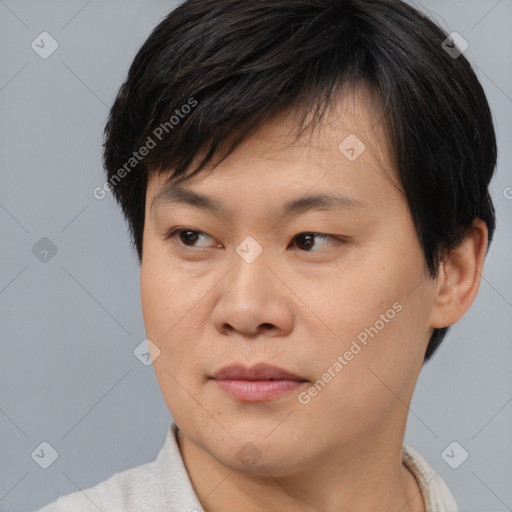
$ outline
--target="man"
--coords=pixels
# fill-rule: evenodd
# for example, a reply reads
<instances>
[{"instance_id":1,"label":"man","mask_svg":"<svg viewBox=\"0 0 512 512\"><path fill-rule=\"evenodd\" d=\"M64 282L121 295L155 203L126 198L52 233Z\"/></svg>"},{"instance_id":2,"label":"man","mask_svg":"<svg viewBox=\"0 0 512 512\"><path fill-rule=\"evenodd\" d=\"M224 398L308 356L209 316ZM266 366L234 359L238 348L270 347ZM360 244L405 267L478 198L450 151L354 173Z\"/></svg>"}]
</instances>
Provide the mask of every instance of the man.
<instances>
[{"instance_id":1,"label":"man","mask_svg":"<svg viewBox=\"0 0 512 512\"><path fill-rule=\"evenodd\" d=\"M106 129L104 161L110 189L123 209L141 265L141 295L144 320L157 378L174 421L157 461L118 473L94 487L61 498L41 511L137 510L222 511L361 511L456 512L456 503L443 481L418 453L403 444L408 409L420 370L455 322L468 310L478 291L483 264L496 222L488 188L496 163L496 144L491 115L482 87L452 38L412 7L394 0L293 0L249 2L241 0L187 0L158 25L138 53L113 106Z\"/></svg>"}]
</instances>

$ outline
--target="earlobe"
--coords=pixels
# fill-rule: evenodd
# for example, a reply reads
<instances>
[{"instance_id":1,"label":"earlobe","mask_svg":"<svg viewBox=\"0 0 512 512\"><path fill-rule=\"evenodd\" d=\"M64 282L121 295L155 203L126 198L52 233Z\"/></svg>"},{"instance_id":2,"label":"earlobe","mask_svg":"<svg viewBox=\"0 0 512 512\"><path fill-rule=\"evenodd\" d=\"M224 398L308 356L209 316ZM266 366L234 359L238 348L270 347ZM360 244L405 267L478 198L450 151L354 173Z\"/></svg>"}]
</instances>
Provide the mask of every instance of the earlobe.
<instances>
[{"instance_id":1,"label":"earlobe","mask_svg":"<svg viewBox=\"0 0 512 512\"><path fill-rule=\"evenodd\" d=\"M471 305L479 289L488 242L488 233L486 224L481 219L475 219L472 227L467 232L462 242L446 256L440 267L437 281L436 294L430 317L430 327L435 328L447 327L454 324L464 315Z\"/></svg>"}]
</instances>

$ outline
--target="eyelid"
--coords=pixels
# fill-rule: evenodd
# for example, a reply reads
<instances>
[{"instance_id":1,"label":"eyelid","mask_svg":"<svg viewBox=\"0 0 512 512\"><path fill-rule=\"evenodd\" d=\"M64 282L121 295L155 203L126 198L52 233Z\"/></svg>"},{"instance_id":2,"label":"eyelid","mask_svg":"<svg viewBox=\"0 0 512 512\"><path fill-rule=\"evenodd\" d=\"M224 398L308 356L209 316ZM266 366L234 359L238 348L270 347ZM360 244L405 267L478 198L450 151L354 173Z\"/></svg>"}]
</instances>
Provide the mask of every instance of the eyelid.
<instances>
[{"instance_id":1,"label":"eyelid","mask_svg":"<svg viewBox=\"0 0 512 512\"><path fill-rule=\"evenodd\" d=\"M200 235L205 235L215 240L212 236L207 234L207 233L194 228L183 226L179 226L181 227L177 227L170 229L164 237L164 240L168 240L175 237L181 232L187 231L191 231ZM188 249L193 249L195 247L190 247L178 242L181 247ZM199 247L194 249L207 249L209 247Z\"/></svg>"},{"instance_id":2,"label":"eyelid","mask_svg":"<svg viewBox=\"0 0 512 512\"><path fill-rule=\"evenodd\" d=\"M200 234L208 234L195 229L184 226L181 226L170 229L164 237L164 241L172 237L182 231L192 231L196 232Z\"/></svg>"},{"instance_id":3,"label":"eyelid","mask_svg":"<svg viewBox=\"0 0 512 512\"><path fill-rule=\"evenodd\" d=\"M339 245L348 243L348 237L327 234L327 233L312 231L301 231L293 236L292 240L301 235L307 234L332 240L334 244ZM191 231L200 235L205 235L215 240L212 236L207 233L194 228L184 226L180 226L171 229L165 236L163 240L167 240L173 238L181 232L186 231ZM178 242L179 246L188 249L208 249L208 247L192 247ZM306 253L313 254L321 251L300 251Z\"/></svg>"}]
</instances>

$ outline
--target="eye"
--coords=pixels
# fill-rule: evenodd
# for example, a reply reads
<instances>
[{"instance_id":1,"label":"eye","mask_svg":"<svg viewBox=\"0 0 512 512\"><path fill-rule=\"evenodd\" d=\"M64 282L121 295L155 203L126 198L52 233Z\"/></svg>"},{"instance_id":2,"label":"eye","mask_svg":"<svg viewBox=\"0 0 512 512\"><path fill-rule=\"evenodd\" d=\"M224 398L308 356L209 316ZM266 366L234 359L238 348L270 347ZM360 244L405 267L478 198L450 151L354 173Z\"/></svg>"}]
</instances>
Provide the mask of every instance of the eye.
<instances>
[{"instance_id":1,"label":"eye","mask_svg":"<svg viewBox=\"0 0 512 512\"><path fill-rule=\"evenodd\" d=\"M166 239L173 239L179 236L180 242L184 245L188 247L194 247L194 243L195 243L200 239L208 238L213 239L208 235L199 231L187 228L178 228L171 230L165 238ZM202 246L207 248L207 245Z\"/></svg>"},{"instance_id":2,"label":"eye","mask_svg":"<svg viewBox=\"0 0 512 512\"><path fill-rule=\"evenodd\" d=\"M314 246L316 240L327 241L331 241L331 243L341 243L345 242L342 238L315 232L305 232L297 235L293 238L295 245L305 252L316 252L321 249L324 244L320 244L320 249L310 250ZM188 247L208 247L207 242L200 246L193 245L200 240L208 239L213 240L213 238L203 232L188 228L176 228L171 230L165 238L166 240L179 238L180 243ZM221 245L217 243L216 247L221 247Z\"/></svg>"},{"instance_id":3,"label":"eye","mask_svg":"<svg viewBox=\"0 0 512 512\"><path fill-rule=\"evenodd\" d=\"M315 232L305 232L299 234L294 237L294 240L297 241L296 245L301 246L306 248L305 251L310 252L317 252L318 249L314 251L310 251L311 247L313 247L316 239L325 241L328 240L334 241L334 243L342 243L343 241L341 238L333 236Z\"/></svg>"}]
</instances>

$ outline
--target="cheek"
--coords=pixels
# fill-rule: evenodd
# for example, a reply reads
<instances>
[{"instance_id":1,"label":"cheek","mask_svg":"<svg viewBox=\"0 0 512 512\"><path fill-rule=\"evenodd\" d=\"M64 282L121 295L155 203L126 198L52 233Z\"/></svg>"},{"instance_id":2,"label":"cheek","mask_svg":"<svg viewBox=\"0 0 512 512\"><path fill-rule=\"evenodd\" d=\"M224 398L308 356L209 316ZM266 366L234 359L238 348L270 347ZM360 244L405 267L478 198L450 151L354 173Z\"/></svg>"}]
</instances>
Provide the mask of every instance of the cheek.
<instances>
[{"instance_id":1,"label":"cheek","mask_svg":"<svg viewBox=\"0 0 512 512\"><path fill-rule=\"evenodd\" d=\"M375 259L358 262L359 271L355 268L327 284L318 287L316 297L310 296L316 303L315 310L330 330L321 327L325 335L313 337L315 376L321 380L329 380L329 371L337 376L318 394L323 394L325 400L346 411L351 409L356 414L362 410L374 409L376 403L385 407L403 393L408 394L423 363L423 357L430 333L428 329L428 315L433 300L432 283L422 273L422 260L418 252L418 260L400 265L396 262Z\"/></svg>"},{"instance_id":2,"label":"cheek","mask_svg":"<svg viewBox=\"0 0 512 512\"><path fill-rule=\"evenodd\" d=\"M173 338L173 334L179 329L181 321L186 315L188 311L192 310L197 302L197 286L192 286L183 273L173 269L172 262L166 259L164 254L148 243L141 267L141 275L140 279L142 312L147 333L151 332L162 344Z\"/></svg>"},{"instance_id":3,"label":"cheek","mask_svg":"<svg viewBox=\"0 0 512 512\"><path fill-rule=\"evenodd\" d=\"M157 340L161 343L161 329L163 320L166 316L166 312L169 301L166 291L168 289L162 282L163 277L157 266L153 264L149 254L146 255L141 268L141 303L144 322L146 328L146 332L149 338Z\"/></svg>"},{"instance_id":4,"label":"cheek","mask_svg":"<svg viewBox=\"0 0 512 512\"><path fill-rule=\"evenodd\" d=\"M362 259L350 268L345 268L342 274L334 272L323 280L317 280L309 282L301 281L294 291L306 304L310 304L312 312L305 316L316 322L322 331L322 335L314 338L319 348L327 346L325 336L332 340L335 350L348 349L352 340L358 339L363 343L375 336L380 338L385 335L400 317L407 284L401 281L392 269L382 270L383 266L368 259ZM402 275L402 279L407 280L406 276Z\"/></svg>"},{"instance_id":5,"label":"cheek","mask_svg":"<svg viewBox=\"0 0 512 512\"><path fill-rule=\"evenodd\" d=\"M190 343L191 336L197 338L198 334L191 331L198 325L191 321L195 297L191 296L190 287L185 287L181 276L174 272L169 271L168 266L161 263L156 255L147 249L141 267L141 303L146 335L158 348L158 356L153 362L153 367L164 399L175 420L183 422L190 413L194 402L190 400L189 390L195 390L196 382L195 378L197 359ZM180 414L186 416L181 418Z\"/></svg>"},{"instance_id":6,"label":"cheek","mask_svg":"<svg viewBox=\"0 0 512 512\"><path fill-rule=\"evenodd\" d=\"M311 417L324 418L318 427L326 437L333 434L341 442L348 442L358 436L371 436L386 422L396 420L397 416L406 414L407 408L403 405L409 402L422 364L425 345L424 332L418 322L418 314L414 304L409 300L403 300L397 308L366 310L364 315L360 312L357 318L338 322L340 335L335 343L330 346L319 342L312 358L316 369L315 376L316 380L309 389L309 397L302 395L300 403L308 402L303 411ZM388 311L387 323L374 314L382 312L385 316ZM343 335L343 329L347 325L347 336Z\"/></svg>"},{"instance_id":7,"label":"cheek","mask_svg":"<svg viewBox=\"0 0 512 512\"><path fill-rule=\"evenodd\" d=\"M183 377L194 372L198 360L196 353L198 349L197 344L191 341L204 339L205 315L204 310L205 296L211 285L205 288L200 280L195 280L190 276L173 268L170 261L161 250L156 250L148 243L141 267L141 276L140 280L142 312L147 336L160 349L160 354L155 364L155 372L166 370L172 375ZM169 376L166 380L166 386L175 387Z\"/></svg>"}]
</instances>

